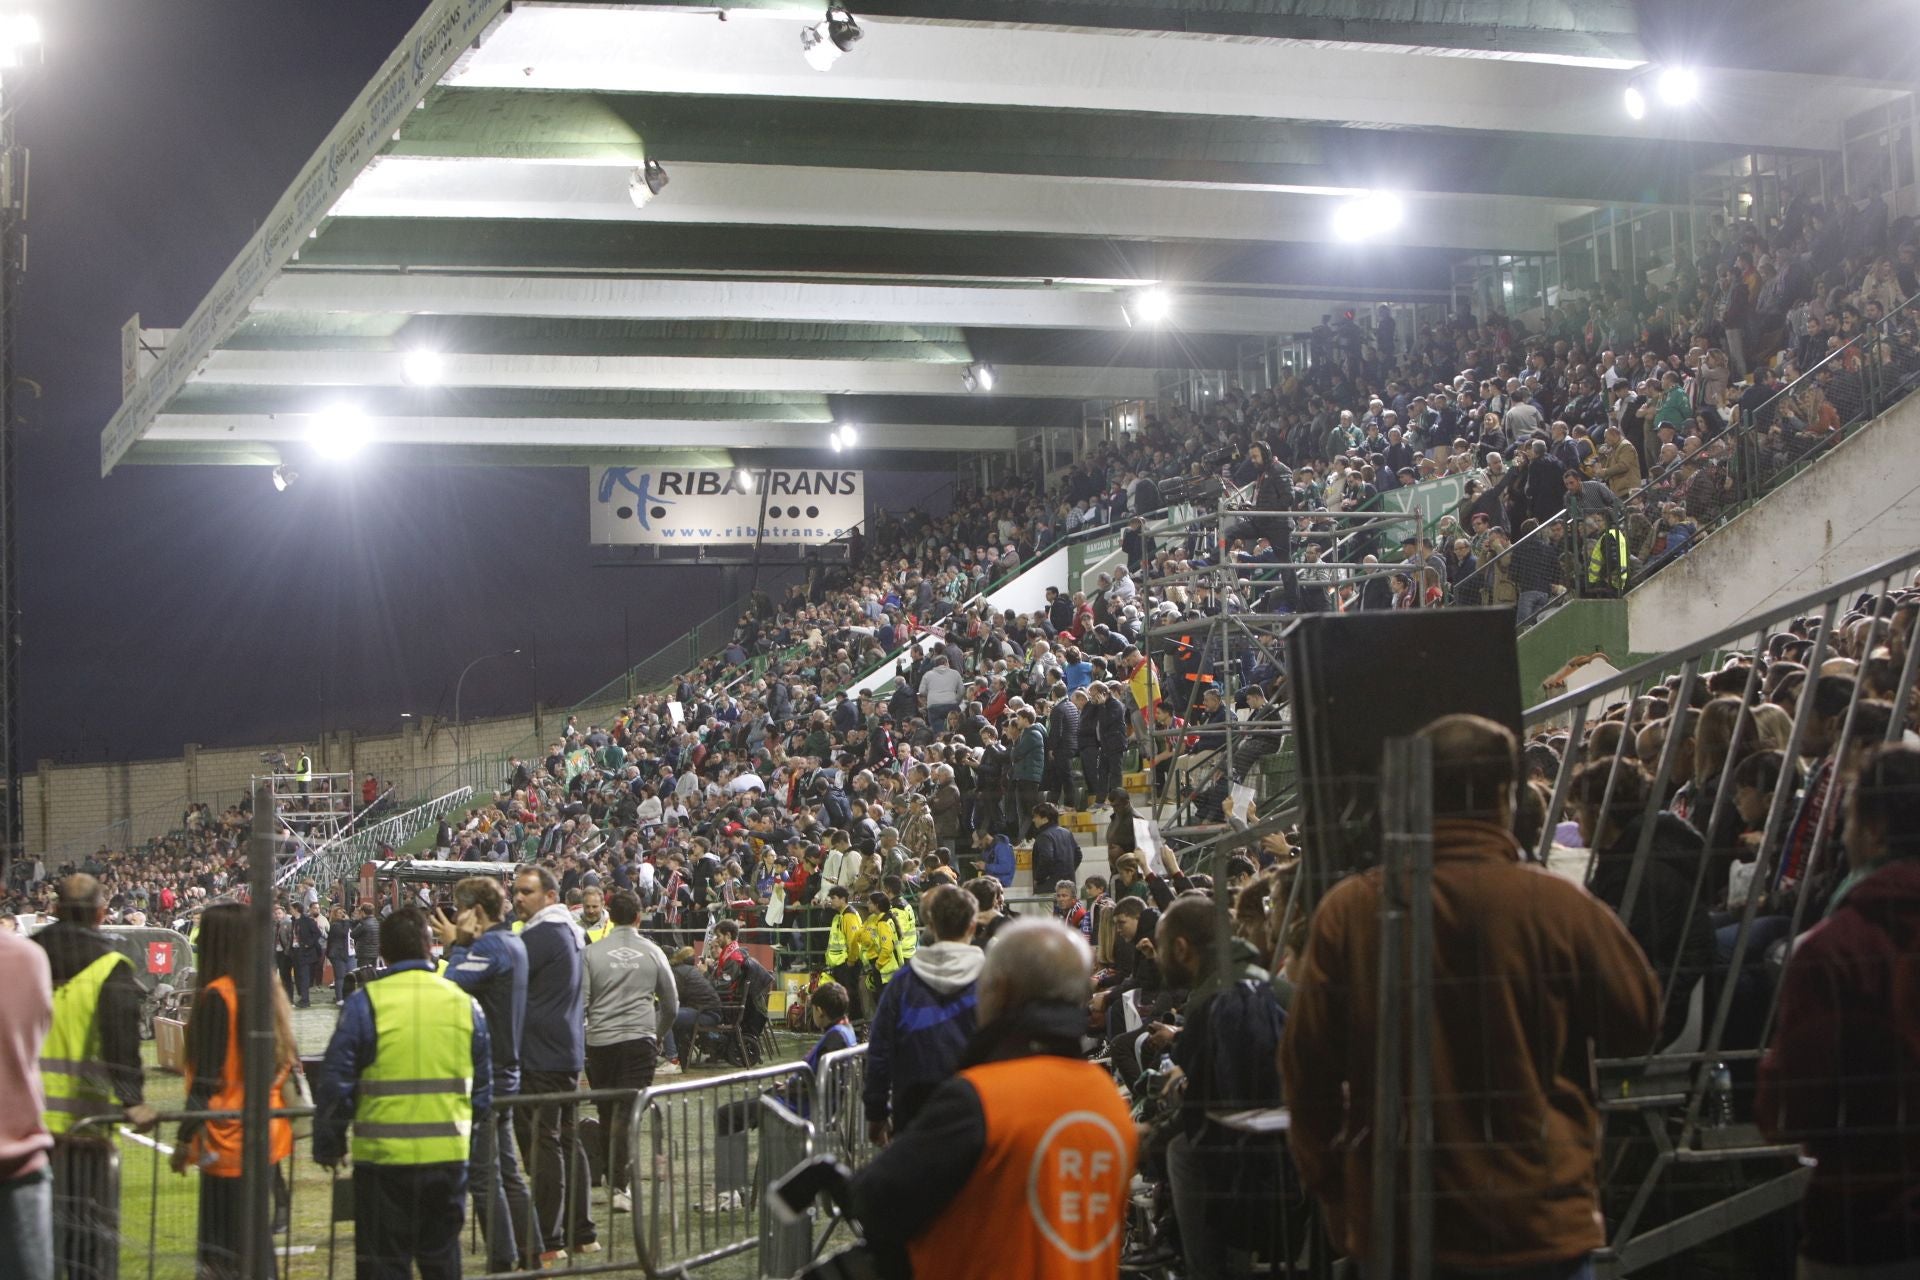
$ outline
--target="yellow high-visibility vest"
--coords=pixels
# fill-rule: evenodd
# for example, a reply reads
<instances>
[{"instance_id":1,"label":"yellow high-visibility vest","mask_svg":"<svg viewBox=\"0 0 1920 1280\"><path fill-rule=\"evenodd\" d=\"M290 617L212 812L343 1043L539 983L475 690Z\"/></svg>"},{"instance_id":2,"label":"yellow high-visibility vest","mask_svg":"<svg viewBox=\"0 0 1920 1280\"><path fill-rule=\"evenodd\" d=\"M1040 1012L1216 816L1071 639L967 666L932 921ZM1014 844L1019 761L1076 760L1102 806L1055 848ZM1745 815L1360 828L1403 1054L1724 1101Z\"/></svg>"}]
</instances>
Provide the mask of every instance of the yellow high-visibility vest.
<instances>
[{"instance_id":1,"label":"yellow high-visibility vest","mask_svg":"<svg viewBox=\"0 0 1920 1280\"><path fill-rule=\"evenodd\" d=\"M106 1066L101 1060L101 1041L97 1013L102 989L119 965L132 966L128 956L109 950L54 991L52 1023L39 1060L46 1101L43 1119L48 1132L58 1135L69 1132L81 1119L118 1112Z\"/></svg>"},{"instance_id":2,"label":"yellow high-visibility vest","mask_svg":"<svg viewBox=\"0 0 1920 1280\"><path fill-rule=\"evenodd\" d=\"M415 1165L466 1162L469 1150L474 1024L473 1001L461 988L426 968L390 971L364 988L376 1022L376 1053L358 1080L351 1152L354 1161L380 1165Z\"/></svg>"}]
</instances>

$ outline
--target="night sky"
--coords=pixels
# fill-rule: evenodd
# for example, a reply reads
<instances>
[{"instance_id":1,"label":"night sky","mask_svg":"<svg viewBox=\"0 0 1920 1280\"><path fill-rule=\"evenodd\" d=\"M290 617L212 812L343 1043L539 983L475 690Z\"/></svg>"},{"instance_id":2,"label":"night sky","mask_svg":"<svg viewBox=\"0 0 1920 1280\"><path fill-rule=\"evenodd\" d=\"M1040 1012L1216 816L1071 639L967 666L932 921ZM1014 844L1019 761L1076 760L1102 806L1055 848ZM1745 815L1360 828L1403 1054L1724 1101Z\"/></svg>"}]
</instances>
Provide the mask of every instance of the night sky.
<instances>
[{"instance_id":1,"label":"night sky","mask_svg":"<svg viewBox=\"0 0 1920 1280\"><path fill-rule=\"evenodd\" d=\"M275 493L263 467L122 467L108 480L98 478L99 433L119 404L118 328L136 310L149 328L180 324L240 249L302 164L425 7L425 0L335 0L294 5L247 0L58 0L40 5L48 64L19 95L19 136L32 153L29 263L18 344L18 371L45 389L39 400L23 392L18 535L23 617L23 745L29 760L83 761L176 754L186 740L212 745L310 739L321 727L393 730L401 712L451 714L454 676L473 657L519 647L537 650L539 695L547 703L572 702L618 674L629 643L636 661L719 608L727 598L715 570L588 568L586 477L581 469L311 467L287 493ZM479 666L464 685L464 715L523 711L535 694L532 671L516 661Z\"/></svg>"}]
</instances>

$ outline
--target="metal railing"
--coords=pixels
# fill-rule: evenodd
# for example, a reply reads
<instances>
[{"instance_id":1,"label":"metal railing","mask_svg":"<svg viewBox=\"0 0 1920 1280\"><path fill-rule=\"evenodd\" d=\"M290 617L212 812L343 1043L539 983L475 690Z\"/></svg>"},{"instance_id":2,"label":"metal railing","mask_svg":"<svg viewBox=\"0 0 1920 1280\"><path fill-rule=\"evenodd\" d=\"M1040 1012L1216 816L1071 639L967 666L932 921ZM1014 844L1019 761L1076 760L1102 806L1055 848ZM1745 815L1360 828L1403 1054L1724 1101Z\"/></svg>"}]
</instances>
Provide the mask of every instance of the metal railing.
<instances>
[{"instance_id":1,"label":"metal railing","mask_svg":"<svg viewBox=\"0 0 1920 1280\"><path fill-rule=\"evenodd\" d=\"M316 848L310 856L289 867L281 876L282 883L295 874L314 879L317 890L324 894L339 880L353 876L363 863L373 858L382 847L398 849L419 835L433 828L443 816L470 802L474 796L473 787L466 786L352 832Z\"/></svg>"},{"instance_id":2,"label":"metal railing","mask_svg":"<svg viewBox=\"0 0 1920 1280\"><path fill-rule=\"evenodd\" d=\"M1537 705L1524 714L1529 741L1558 751L1558 767L1540 805L1540 833L1529 853L1555 873L1588 885L1640 942L1661 984L1660 1037L1648 1052L1600 1060L1601 1110L1607 1123L1602 1194L1610 1241L1600 1260L1605 1275L1627 1275L1788 1207L1799 1198L1808 1176L1797 1145L1766 1139L1753 1106L1755 1074L1780 1010L1782 954L1819 917L1844 872L1838 842L1848 777L1840 771L1847 746L1898 741L1907 723L1920 647L1895 625L1895 598L1920 571L1916 550L1612 676ZM1736 770L1761 750L1777 750L1779 778L1754 832L1734 808ZM1835 656L1858 663L1843 709L1808 683L1779 689L1787 680L1815 681ZM1781 630L1808 644L1802 671L1761 678ZM1582 848L1562 847L1558 828L1569 811L1578 818ZM1818 743L1822 754L1803 779L1799 762ZM1763 718L1763 692L1784 710ZM1839 731L1815 737L1816 716Z\"/></svg>"},{"instance_id":3,"label":"metal railing","mask_svg":"<svg viewBox=\"0 0 1920 1280\"><path fill-rule=\"evenodd\" d=\"M815 1078L804 1062L790 1062L649 1088L640 1098L635 1129L634 1227L640 1265L651 1280L664 1280L757 1249L761 1239L761 1199L767 1182L787 1170L768 1163L784 1156L780 1143L769 1149L761 1140L762 1099L774 1096L799 1118L809 1118L814 1102Z\"/></svg>"},{"instance_id":4,"label":"metal railing","mask_svg":"<svg viewBox=\"0 0 1920 1280\"><path fill-rule=\"evenodd\" d=\"M868 1045L862 1044L824 1055L819 1062L816 1088L817 1110L814 1120L817 1141L828 1146L848 1167L859 1168L869 1162L876 1150L870 1139L864 1115L863 1097L868 1061Z\"/></svg>"},{"instance_id":5,"label":"metal railing","mask_svg":"<svg viewBox=\"0 0 1920 1280\"><path fill-rule=\"evenodd\" d=\"M1645 478L1619 502L1627 514L1625 531L1634 561L1629 588L1686 554L1700 541L1890 408L1920 384L1920 349L1913 332L1920 319L1920 295L1915 295L1779 389L1749 415L1735 412L1729 426L1702 441L1699 452L1686 453L1662 465L1657 457L1640 459ZM1549 605L1580 596L1586 560L1579 510L1563 510L1508 546L1454 586L1456 595L1464 588L1470 603L1507 603L1526 595L1520 618L1523 625L1540 617ZM1673 538L1676 526L1692 529L1683 541ZM1500 492L1516 481L1511 477L1493 491ZM1533 592L1547 597L1545 604L1531 598ZM1646 428L1650 450L1654 428Z\"/></svg>"}]
</instances>

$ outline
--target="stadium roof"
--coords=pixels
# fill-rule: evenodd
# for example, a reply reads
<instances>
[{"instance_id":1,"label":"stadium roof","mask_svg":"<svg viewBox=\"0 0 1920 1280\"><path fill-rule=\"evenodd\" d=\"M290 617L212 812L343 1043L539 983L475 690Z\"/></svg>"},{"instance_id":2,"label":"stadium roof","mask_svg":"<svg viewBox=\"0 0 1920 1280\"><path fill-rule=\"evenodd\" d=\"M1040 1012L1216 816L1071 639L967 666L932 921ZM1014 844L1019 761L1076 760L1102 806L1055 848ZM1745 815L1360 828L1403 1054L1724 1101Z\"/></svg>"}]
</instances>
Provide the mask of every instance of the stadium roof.
<instances>
[{"instance_id":1,"label":"stadium roof","mask_svg":"<svg viewBox=\"0 0 1920 1280\"><path fill-rule=\"evenodd\" d=\"M801 31L822 19L818 6L435 0L192 316L180 328L142 331L124 405L102 434L102 462L273 463L299 455L326 414L349 408L370 438L401 459L578 463L659 450L820 447L834 422L859 424L863 449L1006 449L1034 427L1080 426L1085 404L1156 396L1166 369L1231 368L1243 340L1306 331L1331 304L1444 299L1462 252L1553 252L1558 221L1610 203L1682 204L1699 168L1748 150L1836 149L1842 119L1910 91L1909 66L1838 76L1818 39L1777 40L1703 71L1699 109L1630 119L1618 107L1625 80L1650 59L1642 6L1619 0L1217 0L1035 0L1024 4L883 0L856 11L864 37L823 74L802 57ZM1331 226L1339 203L1378 187L1402 192L1407 216L1390 246L1339 243ZM1141 324L1135 299L1150 285L1173 291L1177 309L1163 328ZM994 367L993 391L969 393L961 377L976 362ZM635 184L652 161L670 182L650 199ZM1762 29L1772 0L1738 9Z\"/></svg>"}]
</instances>

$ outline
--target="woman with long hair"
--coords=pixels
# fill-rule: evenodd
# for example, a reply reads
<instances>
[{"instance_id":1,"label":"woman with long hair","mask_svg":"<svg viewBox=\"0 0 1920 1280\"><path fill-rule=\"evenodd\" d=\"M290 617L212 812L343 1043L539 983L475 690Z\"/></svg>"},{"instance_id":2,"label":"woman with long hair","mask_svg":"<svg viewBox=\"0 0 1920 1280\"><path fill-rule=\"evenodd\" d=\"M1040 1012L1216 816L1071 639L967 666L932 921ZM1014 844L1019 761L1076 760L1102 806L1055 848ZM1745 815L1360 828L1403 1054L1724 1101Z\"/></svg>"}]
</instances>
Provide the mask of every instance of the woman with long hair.
<instances>
[{"instance_id":1,"label":"woman with long hair","mask_svg":"<svg viewBox=\"0 0 1920 1280\"><path fill-rule=\"evenodd\" d=\"M235 1112L244 1106L240 982L248 971L255 948L266 941L258 937L247 907L234 902L211 906L202 914L197 945L197 991L186 1029L184 1062L188 1112ZM244 1205L241 1197L242 1123L239 1119L183 1120L170 1163L178 1174L193 1166L201 1172L198 1230L198 1274L201 1279L274 1275L270 1233L261 1232L261 1244L270 1251L249 1266L240 1257ZM275 1054L271 1107L285 1107L284 1084L297 1063L290 1004L280 984L270 982L264 995L271 1001ZM269 1157L277 1165L291 1154L292 1133L289 1121L275 1118L270 1124Z\"/></svg>"}]
</instances>

